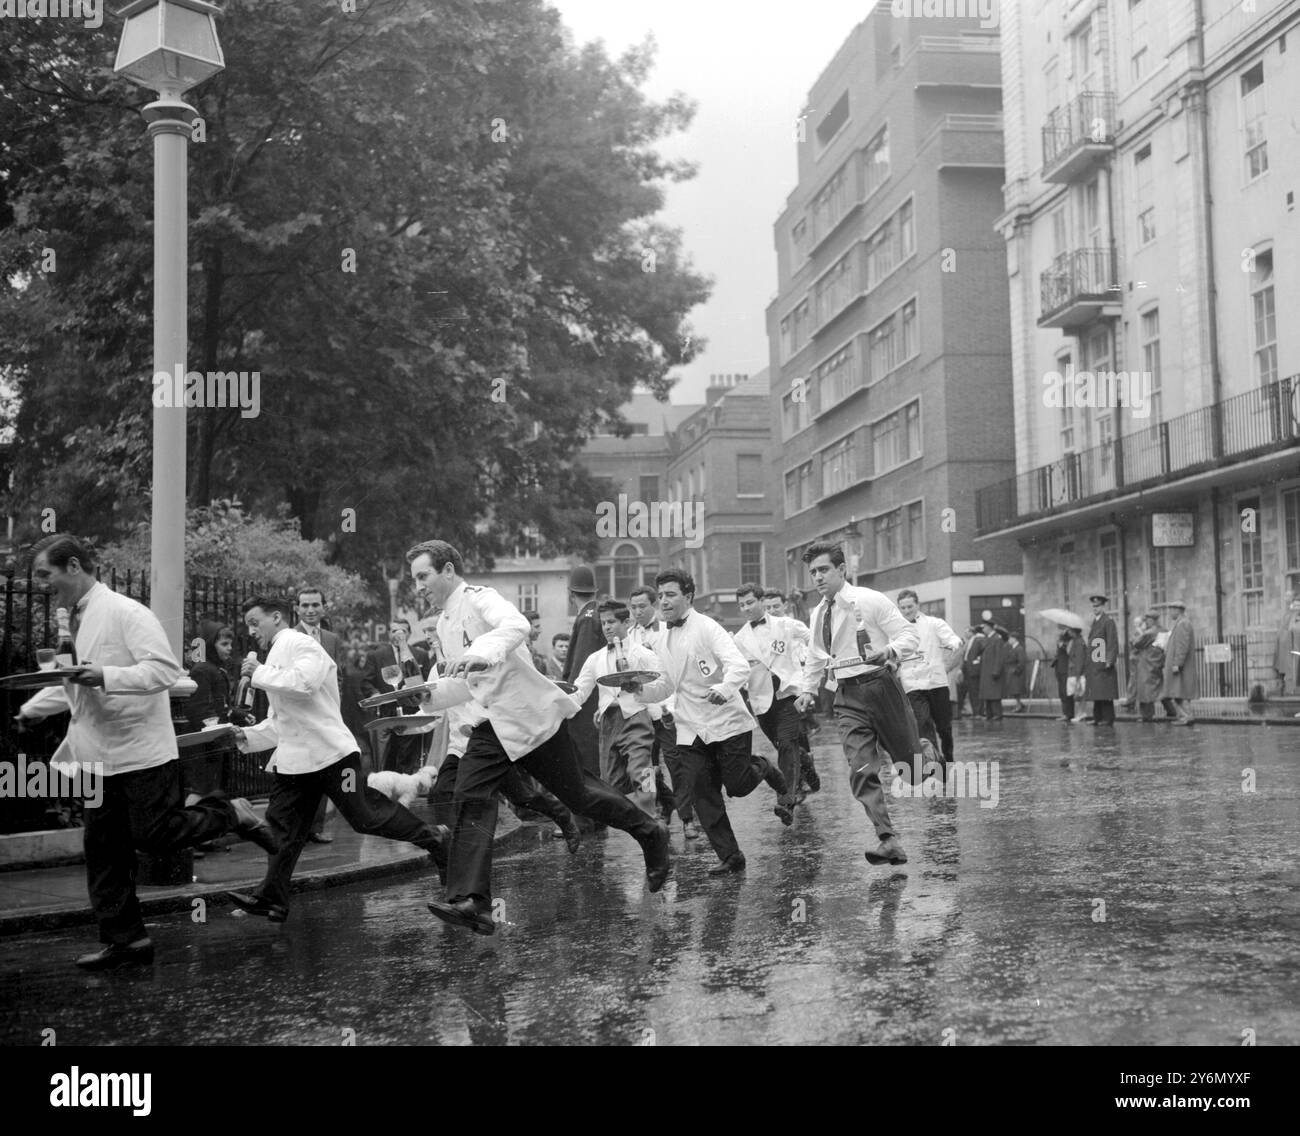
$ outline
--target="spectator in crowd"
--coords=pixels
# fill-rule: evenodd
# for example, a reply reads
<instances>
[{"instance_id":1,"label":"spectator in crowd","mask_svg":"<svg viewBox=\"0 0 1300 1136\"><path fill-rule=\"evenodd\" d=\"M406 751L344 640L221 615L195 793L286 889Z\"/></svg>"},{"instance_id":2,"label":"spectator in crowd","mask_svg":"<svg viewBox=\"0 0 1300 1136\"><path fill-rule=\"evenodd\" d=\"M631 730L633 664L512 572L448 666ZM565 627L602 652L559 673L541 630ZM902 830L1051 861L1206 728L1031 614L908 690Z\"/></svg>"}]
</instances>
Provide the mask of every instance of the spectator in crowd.
<instances>
[{"instance_id":1,"label":"spectator in crowd","mask_svg":"<svg viewBox=\"0 0 1300 1136\"><path fill-rule=\"evenodd\" d=\"M1274 668L1280 679L1280 693L1294 695L1300 691L1300 598L1288 593L1286 610L1279 627L1274 662Z\"/></svg>"},{"instance_id":2,"label":"spectator in crowd","mask_svg":"<svg viewBox=\"0 0 1300 1136\"><path fill-rule=\"evenodd\" d=\"M531 610L521 612L529 622L530 630L527 645L534 664L538 671L550 677L554 678L558 676L551 673L545 654L539 648L539 641L542 633L541 616L537 611Z\"/></svg>"},{"instance_id":3,"label":"spectator in crowd","mask_svg":"<svg viewBox=\"0 0 1300 1136\"><path fill-rule=\"evenodd\" d=\"M1024 713L1028 710L1023 700L1028 693L1026 672L1028 660L1024 647L1018 635L1009 631L1005 637L1008 644L1008 663L1006 693L1007 697L1014 698L1015 702L1013 713Z\"/></svg>"},{"instance_id":4,"label":"spectator in crowd","mask_svg":"<svg viewBox=\"0 0 1300 1136\"><path fill-rule=\"evenodd\" d=\"M1089 597L1093 612L1093 620L1086 637L1085 678L1087 697L1093 704L1092 722L1097 726L1107 725L1113 726L1115 722L1115 701L1118 697L1118 680L1116 665L1119 653L1118 633L1114 621L1106 612L1108 597L1097 594Z\"/></svg>"},{"instance_id":5,"label":"spectator in crowd","mask_svg":"<svg viewBox=\"0 0 1300 1136\"><path fill-rule=\"evenodd\" d=\"M990 620L986 620L983 624L985 642L979 657L979 684L978 693L985 719L991 721L1000 721L1003 717L1002 701L1005 696L1005 687L1009 662L1009 650L1001 628Z\"/></svg>"},{"instance_id":6,"label":"spectator in crowd","mask_svg":"<svg viewBox=\"0 0 1300 1136\"><path fill-rule=\"evenodd\" d=\"M572 569L568 582L570 609L576 612L561 680L576 685L577 677L589 656L596 651L605 649L605 642L596 613L596 587L594 573L588 565L580 565ZM584 770L597 778L600 774L599 741L595 720L599 705L599 695L594 690L585 702L581 713L569 721L568 728L574 749ZM593 825L588 818L582 817L579 822L585 827Z\"/></svg>"},{"instance_id":7,"label":"spectator in crowd","mask_svg":"<svg viewBox=\"0 0 1300 1136\"><path fill-rule=\"evenodd\" d=\"M228 723L233 691L229 675L225 666L234 654L234 633L232 627L207 625L207 633L191 650L189 673L196 686L196 691L185 703L184 711L191 731L202 730L206 719L215 718L222 723ZM181 764L182 782L187 791L204 798L222 789L227 758L234 752L233 741L224 740L206 743L198 753L189 750Z\"/></svg>"},{"instance_id":8,"label":"spectator in crowd","mask_svg":"<svg viewBox=\"0 0 1300 1136\"><path fill-rule=\"evenodd\" d=\"M1148 612L1139 617L1137 631L1132 647L1135 701L1139 709L1141 721L1153 722L1155 703L1161 699L1165 653L1159 641L1160 633L1158 618L1154 612Z\"/></svg>"},{"instance_id":9,"label":"spectator in crowd","mask_svg":"<svg viewBox=\"0 0 1300 1136\"><path fill-rule=\"evenodd\" d=\"M380 693L388 693L398 689L397 685L388 683L383 676L383 669L400 665L399 652L410 634L410 621L400 615L389 624L389 642L379 645L371 655L367 673L362 682L363 697L371 697ZM424 736L418 733L404 734L394 730L388 733L383 749L381 768L405 774L415 773L423 763ZM419 647L410 646L411 654L419 669L421 679L429 673L430 659L427 653ZM419 713L418 697L412 696L395 703L399 713Z\"/></svg>"},{"instance_id":10,"label":"spectator in crowd","mask_svg":"<svg viewBox=\"0 0 1300 1136\"><path fill-rule=\"evenodd\" d=\"M1059 624L1060 630L1056 645L1056 651L1053 667L1056 678L1062 715L1060 720L1070 722L1075 720L1075 700L1080 694L1080 687L1083 681L1085 650L1081 630Z\"/></svg>"},{"instance_id":11,"label":"spectator in crowd","mask_svg":"<svg viewBox=\"0 0 1300 1136\"><path fill-rule=\"evenodd\" d=\"M1186 605L1180 600L1165 605L1173 610L1173 620L1165 653L1162 700L1166 713L1174 715L1173 725L1191 726L1194 721L1189 704L1199 693L1194 651L1195 643L1192 626L1186 615Z\"/></svg>"},{"instance_id":12,"label":"spectator in crowd","mask_svg":"<svg viewBox=\"0 0 1300 1136\"><path fill-rule=\"evenodd\" d=\"M553 635L551 651L549 661L557 673L553 673L551 677L556 678L562 676L565 667L571 635L566 632L561 632Z\"/></svg>"},{"instance_id":13,"label":"spectator in crowd","mask_svg":"<svg viewBox=\"0 0 1300 1136\"><path fill-rule=\"evenodd\" d=\"M968 700L971 717L979 721L983 716L979 693L980 685L980 660L987 638L981 627L973 626L967 631L967 644L962 662L961 675L957 690L957 703L954 718L961 719L963 705Z\"/></svg>"}]
</instances>

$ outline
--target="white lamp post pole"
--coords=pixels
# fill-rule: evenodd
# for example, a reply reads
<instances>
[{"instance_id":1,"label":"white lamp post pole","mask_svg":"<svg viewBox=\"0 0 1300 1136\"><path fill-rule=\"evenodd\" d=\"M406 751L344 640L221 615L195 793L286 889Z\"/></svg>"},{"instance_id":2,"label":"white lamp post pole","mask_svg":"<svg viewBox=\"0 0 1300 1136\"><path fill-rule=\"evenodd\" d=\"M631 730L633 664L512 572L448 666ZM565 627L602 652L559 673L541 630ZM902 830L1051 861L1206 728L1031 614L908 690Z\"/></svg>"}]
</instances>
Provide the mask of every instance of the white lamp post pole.
<instances>
[{"instance_id":1,"label":"white lamp post pole","mask_svg":"<svg viewBox=\"0 0 1300 1136\"><path fill-rule=\"evenodd\" d=\"M220 9L204 0L133 0L119 15L125 20L114 70L132 82L158 92L159 99L143 108L154 150L154 375L183 376L187 373L187 163L189 138L197 112L181 99L184 92L225 68L214 24ZM181 397L175 405L153 406L152 528L151 537L151 609L164 627L177 658L183 658L184 616L184 549L186 493L186 408Z\"/></svg>"}]
</instances>

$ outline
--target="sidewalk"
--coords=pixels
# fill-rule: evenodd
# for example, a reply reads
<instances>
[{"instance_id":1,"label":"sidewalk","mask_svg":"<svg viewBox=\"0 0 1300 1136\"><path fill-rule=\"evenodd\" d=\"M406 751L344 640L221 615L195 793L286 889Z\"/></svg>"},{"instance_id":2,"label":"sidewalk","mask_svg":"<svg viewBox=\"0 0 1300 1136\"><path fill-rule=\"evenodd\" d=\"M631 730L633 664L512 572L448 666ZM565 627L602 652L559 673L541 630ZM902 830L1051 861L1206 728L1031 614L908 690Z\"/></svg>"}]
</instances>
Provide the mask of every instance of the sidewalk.
<instances>
[{"instance_id":1,"label":"sidewalk","mask_svg":"<svg viewBox=\"0 0 1300 1136\"><path fill-rule=\"evenodd\" d=\"M355 833L343 819L332 814L325 829L334 839L330 845L308 844L299 861L293 881L294 894L416 871L427 871L434 886L437 878L428 854L408 844ZM13 870L0 873L0 936L94 922L87 895L84 863L70 866ZM250 888L263 878L267 854L249 842L239 841L223 851L213 851L194 861L194 883L161 887L138 885L137 890L145 916L191 910L193 899L202 897L209 905L226 906L225 891ZM506 805L500 806L496 842L497 852L527 848L552 838L553 822L521 824ZM411 811L423 819L430 820L428 803L420 800ZM265 804L254 807L264 814Z\"/></svg>"},{"instance_id":2,"label":"sidewalk","mask_svg":"<svg viewBox=\"0 0 1300 1136\"><path fill-rule=\"evenodd\" d=\"M1194 700L1189 706L1197 724L1208 725L1300 726L1300 719L1294 716L1300 712L1300 701L1285 699L1251 705L1243 699L1205 699ZM1017 717L1057 719L1061 716L1059 700L1039 699L1023 699L1028 709L1026 713L1013 716ZM1115 705L1117 722L1139 722L1141 718L1137 710L1126 712L1117 698ZM1076 702L1076 714L1091 712L1091 704L1086 700ZM1004 716L1012 716L1015 699L1006 699L1003 703ZM1158 703L1155 708L1156 722L1163 721L1164 710Z\"/></svg>"}]
</instances>

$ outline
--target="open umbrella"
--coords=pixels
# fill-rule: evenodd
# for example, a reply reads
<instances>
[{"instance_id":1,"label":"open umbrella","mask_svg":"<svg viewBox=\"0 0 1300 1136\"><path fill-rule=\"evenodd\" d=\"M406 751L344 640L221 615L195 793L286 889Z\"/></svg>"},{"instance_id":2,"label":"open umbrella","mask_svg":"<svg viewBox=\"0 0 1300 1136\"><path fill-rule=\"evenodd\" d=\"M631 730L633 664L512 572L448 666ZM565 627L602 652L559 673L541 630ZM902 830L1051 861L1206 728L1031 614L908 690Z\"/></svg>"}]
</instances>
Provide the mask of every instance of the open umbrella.
<instances>
[{"instance_id":1,"label":"open umbrella","mask_svg":"<svg viewBox=\"0 0 1300 1136\"><path fill-rule=\"evenodd\" d=\"M1081 630L1085 629L1084 619L1065 609L1044 609L1037 614L1050 622Z\"/></svg>"}]
</instances>

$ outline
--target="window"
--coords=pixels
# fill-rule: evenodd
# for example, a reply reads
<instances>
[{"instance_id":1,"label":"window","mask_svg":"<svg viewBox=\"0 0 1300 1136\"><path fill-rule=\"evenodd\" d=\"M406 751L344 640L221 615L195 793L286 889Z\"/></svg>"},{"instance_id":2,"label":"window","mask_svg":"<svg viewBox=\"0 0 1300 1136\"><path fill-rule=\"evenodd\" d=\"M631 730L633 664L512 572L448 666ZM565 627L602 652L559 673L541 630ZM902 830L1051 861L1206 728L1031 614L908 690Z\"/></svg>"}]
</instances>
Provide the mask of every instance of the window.
<instances>
[{"instance_id":1,"label":"window","mask_svg":"<svg viewBox=\"0 0 1300 1136\"><path fill-rule=\"evenodd\" d=\"M819 413L838 403L858 389L860 376L856 358L855 346L852 342L827 358L815 371L815 384L818 391Z\"/></svg>"},{"instance_id":2,"label":"window","mask_svg":"<svg viewBox=\"0 0 1300 1136\"><path fill-rule=\"evenodd\" d=\"M791 236L794 266L799 267L808 255L808 227L806 218L802 218L792 227Z\"/></svg>"},{"instance_id":3,"label":"window","mask_svg":"<svg viewBox=\"0 0 1300 1136\"><path fill-rule=\"evenodd\" d=\"M538 584L520 584L517 588L516 606L519 611L538 611Z\"/></svg>"},{"instance_id":4,"label":"window","mask_svg":"<svg viewBox=\"0 0 1300 1136\"><path fill-rule=\"evenodd\" d=\"M634 587L639 586L641 580L640 561L640 551L636 545L629 543L622 543L614 549L613 589L611 595L615 598L626 599Z\"/></svg>"},{"instance_id":5,"label":"window","mask_svg":"<svg viewBox=\"0 0 1300 1136\"><path fill-rule=\"evenodd\" d=\"M925 614L942 619L946 619L946 601L942 599L935 600L923 601L919 604L920 611Z\"/></svg>"},{"instance_id":6,"label":"window","mask_svg":"<svg viewBox=\"0 0 1300 1136\"><path fill-rule=\"evenodd\" d=\"M853 203L849 173L850 166L846 162L830 179L814 199L812 206L814 242L819 241L834 229L846 214Z\"/></svg>"},{"instance_id":7,"label":"window","mask_svg":"<svg viewBox=\"0 0 1300 1136\"><path fill-rule=\"evenodd\" d=\"M1150 420L1154 423L1162 422L1162 385L1161 381L1159 313L1157 308L1140 314L1140 334L1144 381L1150 409Z\"/></svg>"},{"instance_id":8,"label":"window","mask_svg":"<svg viewBox=\"0 0 1300 1136\"><path fill-rule=\"evenodd\" d=\"M1092 79L1093 58L1092 24L1090 16L1069 38L1071 54L1072 74L1076 89L1081 92L1088 90Z\"/></svg>"},{"instance_id":9,"label":"window","mask_svg":"<svg viewBox=\"0 0 1300 1136\"><path fill-rule=\"evenodd\" d=\"M905 559L910 560L924 559L925 554L924 531L924 508L922 502L913 502L906 507L907 519L907 524L905 532Z\"/></svg>"},{"instance_id":10,"label":"window","mask_svg":"<svg viewBox=\"0 0 1300 1136\"><path fill-rule=\"evenodd\" d=\"M760 583L763 579L763 545L762 541L750 542L740 542L739 549L740 582Z\"/></svg>"},{"instance_id":11,"label":"window","mask_svg":"<svg viewBox=\"0 0 1300 1136\"><path fill-rule=\"evenodd\" d=\"M1261 526L1257 523L1251 527L1254 531L1239 531L1240 581L1239 591L1242 599L1242 610L1246 627L1258 627L1263 624L1264 574ZM1253 515L1258 519L1261 514L1261 497L1240 498L1237 503L1237 515L1241 516L1246 510L1253 510ZM1245 526L1237 526L1241 530Z\"/></svg>"},{"instance_id":12,"label":"window","mask_svg":"<svg viewBox=\"0 0 1300 1136\"><path fill-rule=\"evenodd\" d=\"M1269 170L1265 129L1266 123L1266 111L1263 66L1261 61L1246 72L1241 78L1243 127L1245 142L1245 174L1248 181L1254 180Z\"/></svg>"},{"instance_id":13,"label":"window","mask_svg":"<svg viewBox=\"0 0 1300 1136\"><path fill-rule=\"evenodd\" d=\"M791 515L812 505L816 499L813 494L813 463L811 459L785 474L786 515Z\"/></svg>"},{"instance_id":14,"label":"window","mask_svg":"<svg viewBox=\"0 0 1300 1136\"><path fill-rule=\"evenodd\" d=\"M799 304L780 322L780 330L782 361L787 361L808 342L810 327L810 317L809 302L806 298Z\"/></svg>"},{"instance_id":15,"label":"window","mask_svg":"<svg viewBox=\"0 0 1300 1136\"><path fill-rule=\"evenodd\" d=\"M1071 610L1075 598L1075 545L1072 541L1060 544L1059 552L1061 571L1061 590L1063 607L1067 610Z\"/></svg>"},{"instance_id":16,"label":"window","mask_svg":"<svg viewBox=\"0 0 1300 1136\"><path fill-rule=\"evenodd\" d=\"M1153 191L1151 149L1148 144L1137 152L1134 157L1135 190L1138 227L1138 245L1146 245L1156 239L1155 206Z\"/></svg>"},{"instance_id":17,"label":"window","mask_svg":"<svg viewBox=\"0 0 1300 1136\"><path fill-rule=\"evenodd\" d=\"M763 478L763 459L761 455L739 454L737 458L737 496L757 496L761 497L764 493Z\"/></svg>"},{"instance_id":18,"label":"window","mask_svg":"<svg viewBox=\"0 0 1300 1136\"><path fill-rule=\"evenodd\" d=\"M892 272L897 263L897 245L894 219L892 218L873 233L867 240L867 289L871 289Z\"/></svg>"},{"instance_id":19,"label":"window","mask_svg":"<svg viewBox=\"0 0 1300 1136\"><path fill-rule=\"evenodd\" d=\"M1278 376L1277 347L1277 338L1273 278L1273 254L1271 250L1256 254L1254 270L1250 275L1252 305L1255 367L1256 377L1260 385L1267 385L1276 381Z\"/></svg>"},{"instance_id":20,"label":"window","mask_svg":"<svg viewBox=\"0 0 1300 1136\"><path fill-rule=\"evenodd\" d=\"M900 538L902 523L901 510L894 510L874 519L875 550L875 568L880 569L899 562L901 558Z\"/></svg>"},{"instance_id":21,"label":"window","mask_svg":"<svg viewBox=\"0 0 1300 1136\"><path fill-rule=\"evenodd\" d=\"M865 196L869 196L885 182L889 175L890 165L888 138L888 129L885 128L871 141L863 152L864 178L866 188Z\"/></svg>"},{"instance_id":22,"label":"window","mask_svg":"<svg viewBox=\"0 0 1300 1136\"><path fill-rule=\"evenodd\" d=\"M1118 536L1115 531L1107 531L1100 535L1102 593L1109 597L1115 608L1110 613L1117 609L1122 590L1120 572L1120 558Z\"/></svg>"},{"instance_id":23,"label":"window","mask_svg":"<svg viewBox=\"0 0 1300 1136\"><path fill-rule=\"evenodd\" d=\"M815 289L815 319L818 326L824 324L846 306L856 291L856 275L853 262L856 245L838 261L818 282Z\"/></svg>"},{"instance_id":24,"label":"window","mask_svg":"<svg viewBox=\"0 0 1300 1136\"><path fill-rule=\"evenodd\" d=\"M901 259L907 259L915 250L914 214L913 203L910 199L900 209L898 215L901 250Z\"/></svg>"},{"instance_id":25,"label":"window","mask_svg":"<svg viewBox=\"0 0 1300 1136\"><path fill-rule=\"evenodd\" d=\"M1157 547L1153 544L1149 550L1148 572L1150 601L1153 606L1163 605L1167 600L1167 582L1166 549L1162 547Z\"/></svg>"},{"instance_id":26,"label":"window","mask_svg":"<svg viewBox=\"0 0 1300 1136\"><path fill-rule=\"evenodd\" d=\"M850 488L856 482L854 446L854 434L850 435L821 451L822 483L822 497Z\"/></svg>"},{"instance_id":27,"label":"window","mask_svg":"<svg viewBox=\"0 0 1300 1136\"><path fill-rule=\"evenodd\" d=\"M848 93L844 92L822 119L816 129L816 133L819 144L823 147L835 136L847 121L849 117L849 104Z\"/></svg>"},{"instance_id":28,"label":"window","mask_svg":"<svg viewBox=\"0 0 1300 1136\"><path fill-rule=\"evenodd\" d=\"M875 476L921 456L919 399L872 425L872 444Z\"/></svg>"},{"instance_id":29,"label":"window","mask_svg":"<svg viewBox=\"0 0 1300 1136\"><path fill-rule=\"evenodd\" d=\"M1068 250L1068 230L1066 209L1063 207L1058 209L1051 215L1052 221L1053 245L1055 255L1060 256Z\"/></svg>"},{"instance_id":30,"label":"window","mask_svg":"<svg viewBox=\"0 0 1300 1136\"><path fill-rule=\"evenodd\" d=\"M908 359L919 352L919 342L917 330L916 307L916 300L910 300L903 306L901 318L902 324L902 351L904 359Z\"/></svg>"},{"instance_id":31,"label":"window","mask_svg":"<svg viewBox=\"0 0 1300 1136\"><path fill-rule=\"evenodd\" d=\"M868 334L868 382L875 382L891 371L902 362L901 345L896 329L896 319L892 315Z\"/></svg>"},{"instance_id":32,"label":"window","mask_svg":"<svg viewBox=\"0 0 1300 1136\"><path fill-rule=\"evenodd\" d=\"M1148 47L1149 37L1147 0L1130 0L1129 5L1130 27L1130 42L1132 46L1131 65L1131 80L1135 83L1141 80L1149 68L1149 56Z\"/></svg>"},{"instance_id":33,"label":"window","mask_svg":"<svg viewBox=\"0 0 1300 1136\"><path fill-rule=\"evenodd\" d=\"M788 439L809 425L812 417L807 379L798 378L792 384L792 389L782 397L782 414L783 438Z\"/></svg>"},{"instance_id":34,"label":"window","mask_svg":"<svg viewBox=\"0 0 1300 1136\"><path fill-rule=\"evenodd\" d=\"M659 477L654 475L642 475L639 480L639 500L647 504L659 499Z\"/></svg>"},{"instance_id":35,"label":"window","mask_svg":"<svg viewBox=\"0 0 1300 1136\"><path fill-rule=\"evenodd\" d=\"M1300 596L1300 487L1282 492L1281 496L1285 535L1284 567L1285 571L1285 590L1291 591L1293 595Z\"/></svg>"}]
</instances>

